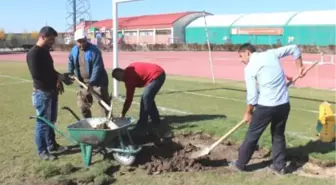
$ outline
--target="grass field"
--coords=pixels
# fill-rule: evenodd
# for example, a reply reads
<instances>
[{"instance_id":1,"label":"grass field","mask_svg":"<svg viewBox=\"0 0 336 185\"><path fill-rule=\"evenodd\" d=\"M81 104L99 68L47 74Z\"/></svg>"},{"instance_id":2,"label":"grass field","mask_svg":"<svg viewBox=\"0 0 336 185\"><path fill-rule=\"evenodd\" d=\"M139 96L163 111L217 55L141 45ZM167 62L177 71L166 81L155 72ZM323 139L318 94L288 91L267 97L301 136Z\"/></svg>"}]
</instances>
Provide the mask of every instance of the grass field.
<instances>
[{"instance_id":1,"label":"grass field","mask_svg":"<svg viewBox=\"0 0 336 185\"><path fill-rule=\"evenodd\" d=\"M128 172L124 166L118 169L115 163L107 160L101 161L97 158L93 158L96 163L89 169L82 168L80 152L59 156L59 160L52 162L40 162L36 155L36 148L34 142L34 133L35 121L27 118L36 114L31 102L32 84L30 76L25 63L0 62L0 89L1 93L0 100L1 104L0 109L0 142L2 143L0 153L0 184L45 184L51 180L55 182L67 182L70 178L82 182L92 182L92 184L103 184L104 180L120 184L144 184L149 185L160 184L164 185L183 184L232 184L239 185L256 184L260 185L297 184L313 185L318 184L335 184L333 179L319 179L290 175L283 177L261 172L224 174L207 172L197 173L169 173L158 176L147 176L144 171L138 169L134 172ZM168 76L167 80L156 100L164 119L171 123L175 132L204 131L217 137L222 135L241 120L245 106L244 83L229 81L220 81L216 84L212 84L209 80L174 76ZM335 93L330 91L291 88L291 112L286 131L288 151L295 155L306 155L322 164L335 165L335 145L322 146L314 141L316 134L315 128L318 116L316 112L322 100L335 101ZM60 96L59 106L68 106L79 113L76 103L76 85L66 87L64 94ZM67 112L59 109L58 126L62 131L66 131L66 126L76 120ZM142 89L138 89L135 101L129 112L129 116L138 117L138 104ZM247 125L229 137L231 141L238 142L243 141ZM260 142L261 146L271 148L270 132L266 131ZM119 115L122 105L120 101L114 100L115 115ZM67 145L71 144L57 133L57 138L61 144ZM122 96L125 88L120 83L120 89ZM97 106L93 106L94 113L98 113ZM65 71L63 66L56 66L61 71Z\"/></svg>"}]
</instances>

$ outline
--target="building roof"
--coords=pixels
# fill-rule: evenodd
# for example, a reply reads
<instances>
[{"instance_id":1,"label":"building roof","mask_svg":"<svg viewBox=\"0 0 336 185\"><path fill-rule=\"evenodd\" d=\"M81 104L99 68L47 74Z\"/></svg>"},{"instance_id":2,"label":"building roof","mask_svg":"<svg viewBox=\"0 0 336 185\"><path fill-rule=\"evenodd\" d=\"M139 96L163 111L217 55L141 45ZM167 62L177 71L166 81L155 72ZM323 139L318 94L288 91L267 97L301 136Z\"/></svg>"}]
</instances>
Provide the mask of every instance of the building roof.
<instances>
[{"instance_id":1,"label":"building roof","mask_svg":"<svg viewBox=\"0 0 336 185\"><path fill-rule=\"evenodd\" d=\"M289 25L336 25L336 18L335 20L336 14L336 10L325 10L323 11L311 11L301 12L294 16L288 24Z\"/></svg>"},{"instance_id":2,"label":"building roof","mask_svg":"<svg viewBox=\"0 0 336 185\"><path fill-rule=\"evenodd\" d=\"M120 30L120 28L127 29L133 29L140 28L138 29L157 28L168 28L172 27L175 22L181 18L190 14L196 13L200 13L198 12L182 12L180 13L156 14L157 15L146 15L140 16L124 17L118 18L118 26ZM92 27L101 28L105 27L106 29L110 29L113 27L112 23L112 19L107 19L105 20L99 21L93 24Z\"/></svg>"},{"instance_id":3,"label":"building roof","mask_svg":"<svg viewBox=\"0 0 336 185\"><path fill-rule=\"evenodd\" d=\"M230 14L228 15L209 15L205 17L207 23L207 27L226 27L231 25L232 24L244 14L234 14L230 15ZM205 27L205 21L203 16L201 17L200 17L191 22L187 27L187 28L200 27Z\"/></svg>"},{"instance_id":4,"label":"building roof","mask_svg":"<svg viewBox=\"0 0 336 185\"><path fill-rule=\"evenodd\" d=\"M248 14L242 17L236 21L233 25L235 27L257 26L283 26L297 13L295 12L276 12L274 13L258 13Z\"/></svg>"}]
</instances>

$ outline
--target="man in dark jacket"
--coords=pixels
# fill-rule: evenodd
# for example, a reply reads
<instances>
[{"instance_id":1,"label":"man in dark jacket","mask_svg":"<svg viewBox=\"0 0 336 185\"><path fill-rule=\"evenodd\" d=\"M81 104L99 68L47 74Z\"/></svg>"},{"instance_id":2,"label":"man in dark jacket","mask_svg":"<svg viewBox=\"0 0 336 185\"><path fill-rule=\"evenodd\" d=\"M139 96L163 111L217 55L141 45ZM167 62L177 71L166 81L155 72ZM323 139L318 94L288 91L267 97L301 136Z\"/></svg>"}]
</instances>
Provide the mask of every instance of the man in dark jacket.
<instances>
[{"instance_id":1,"label":"man in dark jacket","mask_svg":"<svg viewBox=\"0 0 336 185\"><path fill-rule=\"evenodd\" d=\"M86 84L90 90L87 90L80 86L77 96L77 103L79 107L84 118L88 118L92 117L91 111L90 109L93 102L93 98L90 92L92 89L96 92L101 96L102 100L109 104L110 104L110 97L108 91L108 76L104 66L102 55L100 50L96 46L91 43L87 41L85 31L82 29L80 29L75 32L75 39L77 44L73 47L69 55L68 68L69 73L74 74L78 79ZM102 116L107 116L108 112L103 106L99 104L101 109Z\"/></svg>"}]
</instances>

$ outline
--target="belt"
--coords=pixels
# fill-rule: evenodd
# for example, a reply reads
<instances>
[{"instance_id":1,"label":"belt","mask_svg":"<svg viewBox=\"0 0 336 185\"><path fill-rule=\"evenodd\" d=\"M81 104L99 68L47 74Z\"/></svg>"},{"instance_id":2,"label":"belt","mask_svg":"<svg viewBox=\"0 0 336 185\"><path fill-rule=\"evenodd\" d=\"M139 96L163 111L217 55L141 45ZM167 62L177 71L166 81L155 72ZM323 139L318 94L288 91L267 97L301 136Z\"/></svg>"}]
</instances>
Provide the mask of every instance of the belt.
<instances>
[{"instance_id":1,"label":"belt","mask_svg":"<svg viewBox=\"0 0 336 185\"><path fill-rule=\"evenodd\" d=\"M47 90L37 89L33 87L33 91L41 91L45 92L52 93L56 92L56 90Z\"/></svg>"}]
</instances>

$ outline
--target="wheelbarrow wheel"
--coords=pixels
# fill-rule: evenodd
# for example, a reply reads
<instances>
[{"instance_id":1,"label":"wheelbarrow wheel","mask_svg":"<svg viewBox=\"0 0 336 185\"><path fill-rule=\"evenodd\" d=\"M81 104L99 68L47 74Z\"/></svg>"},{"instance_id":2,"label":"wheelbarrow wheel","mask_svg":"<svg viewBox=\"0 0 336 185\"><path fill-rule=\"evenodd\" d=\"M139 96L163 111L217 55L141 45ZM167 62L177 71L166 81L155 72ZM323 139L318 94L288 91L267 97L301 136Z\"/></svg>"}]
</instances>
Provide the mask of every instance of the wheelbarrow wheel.
<instances>
[{"instance_id":1,"label":"wheelbarrow wheel","mask_svg":"<svg viewBox=\"0 0 336 185\"><path fill-rule=\"evenodd\" d=\"M117 152L113 152L113 156L116 161L117 161L122 165L127 166L131 166L135 161L136 157L134 155L130 154L121 153Z\"/></svg>"}]
</instances>

